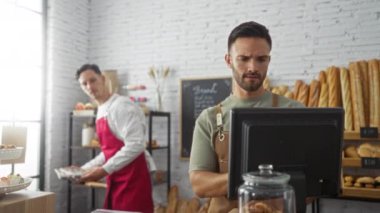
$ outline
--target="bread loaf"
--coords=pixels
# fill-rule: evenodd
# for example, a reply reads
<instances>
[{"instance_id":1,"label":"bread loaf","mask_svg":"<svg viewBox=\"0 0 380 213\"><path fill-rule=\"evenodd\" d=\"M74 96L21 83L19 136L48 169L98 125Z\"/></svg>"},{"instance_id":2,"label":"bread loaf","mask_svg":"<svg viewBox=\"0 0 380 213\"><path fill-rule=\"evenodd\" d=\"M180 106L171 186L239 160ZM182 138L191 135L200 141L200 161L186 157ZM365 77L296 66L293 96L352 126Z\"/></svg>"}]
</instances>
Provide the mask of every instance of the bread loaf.
<instances>
[{"instance_id":1,"label":"bread loaf","mask_svg":"<svg viewBox=\"0 0 380 213\"><path fill-rule=\"evenodd\" d=\"M360 156L358 154L357 150L355 146L349 146L345 148L344 151L345 157L352 158L359 158Z\"/></svg>"},{"instance_id":2,"label":"bread loaf","mask_svg":"<svg viewBox=\"0 0 380 213\"><path fill-rule=\"evenodd\" d=\"M331 66L333 67L329 67L327 73L327 80L329 87L329 102L328 106L331 107L337 107L341 106L340 86L339 73L339 71L337 67Z\"/></svg>"},{"instance_id":3,"label":"bread loaf","mask_svg":"<svg viewBox=\"0 0 380 213\"><path fill-rule=\"evenodd\" d=\"M319 81L315 80L312 80L310 84L309 98L308 101L308 107L318 107L318 103L320 94L320 85Z\"/></svg>"},{"instance_id":4,"label":"bread loaf","mask_svg":"<svg viewBox=\"0 0 380 213\"><path fill-rule=\"evenodd\" d=\"M366 126L369 126L369 86L368 68L368 64L365 60L357 62L359 63L359 65L362 78L361 85L362 85L363 97L364 116L365 120Z\"/></svg>"},{"instance_id":5,"label":"bread loaf","mask_svg":"<svg viewBox=\"0 0 380 213\"><path fill-rule=\"evenodd\" d=\"M318 107L328 107L328 98L329 100L328 94L329 96L328 89L328 84L326 83L321 83L321 89L318 105Z\"/></svg>"},{"instance_id":6,"label":"bread loaf","mask_svg":"<svg viewBox=\"0 0 380 213\"><path fill-rule=\"evenodd\" d=\"M288 90L288 86L286 85L281 85L277 87L279 88L278 89L280 93L280 95L284 96Z\"/></svg>"},{"instance_id":7,"label":"bread loaf","mask_svg":"<svg viewBox=\"0 0 380 213\"><path fill-rule=\"evenodd\" d=\"M289 91L287 91L284 96L290 99L294 99L294 95L293 92Z\"/></svg>"},{"instance_id":8,"label":"bread loaf","mask_svg":"<svg viewBox=\"0 0 380 213\"><path fill-rule=\"evenodd\" d=\"M364 127L366 126L365 121L363 99L363 95L361 84L362 79L360 70L359 65L357 62L351 62L349 65L349 74L351 87L352 105L353 106L354 130L356 132L360 131L360 127Z\"/></svg>"},{"instance_id":9,"label":"bread loaf","mask_svg":"<svg viewBox=\"0 0 380 213\"><path fill-rule=\"evenodd\" d=\"M198 212L198 211L200 208L200 200L198 198L194 197L188 202L188 204L190 212Z\"/></svg>"},{"instance_id":10,"label":"bread loaf","mask_svg":"<svg viewBox=\"0 0 380 213\"><path fill-rule=\"evenodd\" d=\"M365 184L374 184L374 178L370 177L360 177L356 179L357 184L358 183Z\"/></svg>"},{"instance_id":11,"label":"bread loaf","mask_svg":"<svg viewBox=\"0 0 380 213\"><path fill-rule=\"evenodd\" d=\"M347 69L343 67L341 67L340 70L340 77L341 87L342 101L345 112L345 130L348 131L352 131L353 129L353 113L352 108L351 93L350 88L351 90L349 78L349 74Z\"/></svg>"},{"instance_id":12,"label":"bread loaf","mask_svg":"<svg viewBox=\"0 0 380 213\"><path fill-rule=\"evenodd\" d=\"M300 88L297 100L306 106L307 106L308 102L309 90L309 86L306 84L302 84Z\"/></svg>"},{"instance_id":13,"label":"bread loaf","mask_svg":"<svg viewBox=\"0 0 380 213\"><path fill-rule=\"evenodd\" d=\"M177 211L178 195L179 197L178 192L178 187L175 185L171 187L169 192L168 199L168 203L167 212L169 212L173 213Z\"/></svg>"},{"instance_id":14,"label":"bread loaf","mask_svg":"<svg viewBox=\"0 0 380 213\"><path fill-rule=\"evenodd\" d=\"M380 61L379 61L375 59L369 61L369 105L370 105L369 109L370 113L369 120L369 125L372 127L380 127Z\"/></svg>"},{"instance_id":15,"label":"bread loaf","mask_svg":"<svg viewBox=\"0 0 380 213\"><path fill-rule=\"evenodd\" d=\"M269 92L270 90L270 81L268 77L268 75L264 80L263 85L264 89L268 90Z\"/></svg>"},{"instance_id":16,"label":"bread loaf","mask_svg":"<svg viewBox=\"0 0 380 213\"><path fill-rule=\"evenodd\" d=\"M303 81L301 80L296 80L293 93L294 95L294 99L297 100L298 100L298 96L301 85L302 87Z\"/></svg>"},{"instance_id":17,"label":"bread loaf","mask_svg":"<svg viewBox=\"0 0 380 213\"><path fill-rule=\"evenodd\" d=\"M320 70L319 77L318 78L320 83L322 84L323 83L327 83L327 80L326 73L323 69L321 72Z\"/></svg>"}]
</instances>

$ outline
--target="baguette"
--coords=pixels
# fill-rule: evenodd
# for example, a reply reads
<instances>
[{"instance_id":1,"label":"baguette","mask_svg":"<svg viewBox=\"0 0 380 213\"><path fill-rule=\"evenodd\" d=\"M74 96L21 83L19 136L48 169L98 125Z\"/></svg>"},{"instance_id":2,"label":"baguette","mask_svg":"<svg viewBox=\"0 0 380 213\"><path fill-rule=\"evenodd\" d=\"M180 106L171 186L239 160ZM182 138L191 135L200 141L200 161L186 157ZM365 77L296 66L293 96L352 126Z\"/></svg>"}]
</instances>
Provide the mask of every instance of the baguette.
<instances>
[{"instance_id":1,"label":"baguette","mask_svg":"<svg viewBox=\"0 0 380 213\"><path fill-rule=\"evenodd\" d=\"M296 80L293 93L294 95L294 99L297 100L298 100L298 96L301 85L302 87L303 81L301 80Z\"/></svg>"},{"instance_id":2,"label":"baguette","mask_svg":"<svg viewBox=\"0 0 380 213\"><path fill-rule=\"evenodd\" d=\"M371 127L375 127L379 128L380 126L380 61L374 59L369 61L369 102L370 108L369 106L370 111L369 124Z\"/></svg>"},{"instance_id":3,"label":"baguette","mask_svg":"<svg viewBox=\"0 0 380 213\"><path fill-rule=\"evenodd\" d=\"M320 70L319 77L320 78L318 78L321 84L322 83L327 83L327 80L326 73L323 69L321 72Z\"/></svg>"},{"instance_id":4,"label":"baguette","mask_svg":"<svg viewBox=\"0 0 380 213\"><path fill-rule=\"evenodd\" d=\"M329 67L327 73L327 81L329 85L329 102L328 106L331 107L337 107L341 106L340 86L339 73L339 71L337 67L331 66L333 67Z\"/></svg>"},{"instance_id":5,"label":"baguette","mask_svg":"<svg viewBox=\"0 0 380 213\"><path fill-rule=\"evenodd\" d=\"M354 131L358 132L359 130L360 132L360 127L365 127L364 111L363 100L361 82L361 74L359 70L359 66L357 62L351 62L349 65L349 73L351 88L352 104L353 108L354 122Z\"/></svg>"},{"instance_id":6,"label":"baguette","mask_svg":"<svg viewBox=\"0 0 380 213\"><path fill-rule=\"evenodd\" d=\"M340 71L341 90L343 106L345 111L345 130L348 131L352 131L353 129L353 119L352 104L350 87L349 74L347 69L341 66Z\"/></svg>"},{"instance_id":7,"label":"baguette","mask_svg":"<svg viewBox=\"0 0 380 213\"><path fill-rule=\"evenodd\" d=\"M329 96L328 89L328 84L326 83L321 83L321 89L318 105L318 107L328 107L328 98L329 100L328 94Z\"/></svg>"},{"instance_id":8,"label":"baguette","mask_svg":"<svg viewBox=\"0 0 380 213\"><path fill-rule=\"evenodd\" d=\"M368 68L368 64L365 60L357 62L359 63L359 65L362 78L361 84L363 93L363 102L365 121L366 126L369 126L369 85Z\"/></svg>"},{"instance_id":9,"label":"baguette","mask_svg":"<svg viewBox=\"0 0 380 213\"><path fill-rule=\"evenodd\" d=\"M305 105L303 106L307 106L308 102L309 90L309 86L306 84L302 84L302 87L301 85L297 100L303 104Z\"/></svg>"},{"instance_id":10,"label":"baguette","mask_svg":"<svg viewBox=\"0 0 380 213\"><path fill-rule=\"evenodd\" d=\"M310 89L308 103L308 107L317 107L318 105L319 98L320 94L320 85L319 81L315 80L312 80L311 84L310 82Z\"/></svg>"}]
</instances>

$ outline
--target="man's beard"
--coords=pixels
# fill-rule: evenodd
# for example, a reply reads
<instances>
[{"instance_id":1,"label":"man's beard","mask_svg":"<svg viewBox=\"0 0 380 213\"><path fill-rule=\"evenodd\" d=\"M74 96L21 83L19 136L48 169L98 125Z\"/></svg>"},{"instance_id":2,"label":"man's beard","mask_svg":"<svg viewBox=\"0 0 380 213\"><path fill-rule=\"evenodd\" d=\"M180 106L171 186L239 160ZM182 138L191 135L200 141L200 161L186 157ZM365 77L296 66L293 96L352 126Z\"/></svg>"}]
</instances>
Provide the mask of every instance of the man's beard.
<instances>
[{"instance_id":1,"label":"man's beard","mask_svg":"<svg viewBox=\"0 0 380 213\"><path fill-rule=\"evenodd\" d=\"M263 76L259 73L254 73L256 76L258 81L245 82L244 79L244 78L247 74L245 73L240 76L239 75L238 71L233 67L232 66L233 76L234 78L237 83L240 87L248 92L253 92L258 90L263 84L263 82L266 76Z\"/></svg>"}]
</instances>

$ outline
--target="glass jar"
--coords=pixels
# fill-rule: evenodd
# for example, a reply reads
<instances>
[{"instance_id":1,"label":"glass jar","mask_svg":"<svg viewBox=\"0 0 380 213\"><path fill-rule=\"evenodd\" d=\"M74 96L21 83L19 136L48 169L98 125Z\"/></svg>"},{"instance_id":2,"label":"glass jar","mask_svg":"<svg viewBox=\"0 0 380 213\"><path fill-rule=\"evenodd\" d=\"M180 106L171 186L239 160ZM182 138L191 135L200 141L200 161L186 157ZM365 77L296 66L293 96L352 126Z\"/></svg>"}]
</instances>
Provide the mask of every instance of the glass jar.
<instances>
[{"instance_id":1,"label":"glass jar","mask_svg":"<svg viewBox=\"0 0 380 213\"><path fill-rule=\"evenodd\" d=\"M239 213L281 213L296 213L295 198L295 194L293 188L288 183L290 175L284 173L274 172L272 165L259 165L259 171L246 173L242 175L244 182L238 189L239 209Z\"/></svg>"}]
</instances>

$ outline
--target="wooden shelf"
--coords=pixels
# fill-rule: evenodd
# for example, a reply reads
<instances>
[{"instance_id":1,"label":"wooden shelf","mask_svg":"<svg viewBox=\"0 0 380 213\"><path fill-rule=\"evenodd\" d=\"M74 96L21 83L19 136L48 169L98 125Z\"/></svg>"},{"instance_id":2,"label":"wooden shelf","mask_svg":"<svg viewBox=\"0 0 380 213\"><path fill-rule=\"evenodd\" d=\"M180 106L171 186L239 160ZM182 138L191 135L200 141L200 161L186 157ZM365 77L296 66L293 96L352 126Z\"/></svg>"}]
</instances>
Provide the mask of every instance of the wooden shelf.
<instances>
[{"instance_id":1,"label":"wooden shelf","mask_svg":"<svg viewBox=\"0 0 380 213\"><path fill-rule=\"evenodd\" d=\"M358 132L344 132L344 140L347 141L361 141L359 142L364 141L380 141L380 135L376 138L362 138L360 137L360 133Z\"/></svg>"},{"instance_id":2,"label":"wooden shelf","mask_svg":"<svg viewBox=\"0 0 380 213\"><path fill-rule=\"evenodd\" d=\"M362 167L362 165L361 158L343 158L342 161L342 167L360 167L358 168Z\"/></svg>"},{"instance_id":3,"label":"wooden shelf","mask_svg":"<svg viewBox=\"0 0 380 213\"><path fill-rule=\"evenodd\" d=\"M342 197L352 197L363 198L380 199L380 188L364 188L346 187L342 187Z\"/></svg>"},{"instance_id":4,"label":"wooden shelf","mask_svg":"<svg viewBox=\"0 0 380 213\"><path fill-rule=\"evenodd\" d=\"M107 188L107 187L106 183L102 182L87 182L83 185L90 187L97 188Z\"/></svg>"}]
</instances>

